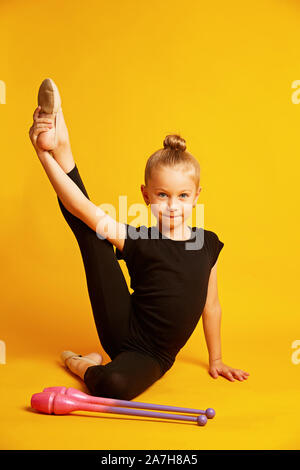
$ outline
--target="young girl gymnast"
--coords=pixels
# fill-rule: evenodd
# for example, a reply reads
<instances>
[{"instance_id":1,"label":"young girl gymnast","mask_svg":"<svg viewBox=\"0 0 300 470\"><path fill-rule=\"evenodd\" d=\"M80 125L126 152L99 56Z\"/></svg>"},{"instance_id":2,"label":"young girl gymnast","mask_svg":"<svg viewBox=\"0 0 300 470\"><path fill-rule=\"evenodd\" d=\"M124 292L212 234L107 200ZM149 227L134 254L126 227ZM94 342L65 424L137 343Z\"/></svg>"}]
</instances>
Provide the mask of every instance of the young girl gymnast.
<instances>
[{"instance_id":1,"label":"young girl gymnast","mask_svg":"<svg viewBox=\"0 0 300 470\"><path fill-rule=\"evenodd\" d=\"M149 157L145 170L145 185L141 186L142 196L157 220L157 225L152 227L141 226L137 227L117 221L91 202L72 154L69 136L62 110L60 94L53 80L47 78L41 84L38 95L38 106L35 110L29 134L36 153L56 193L60 210L78 242L84 265L89 296L99 339L111 362L102 366L102 356L95 352L82 356L71 351L64 351L61 356L67 368L83 380L92 395L120 399L131 400L143 392L166 373L172 366L179 351L187 342L202 315L204 332L209 355L209 372L214 379L221 375L231 381L248 379L249 374L242 370L230 367L222 362L220 332L221 309L217 289L217 259L224 244L213 231L188 226L186 222L195 206L201 190L199 186L200 170L198 162L186 149L185 140L178 135L168 135L164 140L164 147ZM126 262L133 292L130 293L119 263L120 258Z\"/></svg>"}]
</instances>

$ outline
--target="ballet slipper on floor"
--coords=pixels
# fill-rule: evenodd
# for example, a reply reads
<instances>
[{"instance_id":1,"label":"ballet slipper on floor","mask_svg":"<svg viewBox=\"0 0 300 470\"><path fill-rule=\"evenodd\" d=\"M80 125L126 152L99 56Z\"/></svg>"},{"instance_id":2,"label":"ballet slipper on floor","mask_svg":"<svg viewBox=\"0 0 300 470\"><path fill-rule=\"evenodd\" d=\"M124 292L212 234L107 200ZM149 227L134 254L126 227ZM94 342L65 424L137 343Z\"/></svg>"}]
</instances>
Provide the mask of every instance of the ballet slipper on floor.
<instances>
[{"instance_id":1,"label":"ballet slipper on floor","mask_svg":"<svg viewBox=\"0 0 300 470\"><path fill-rule=\"evenodd\" d=\"M40 133L38 137L38 145L42 148L46 150L52 150L56 147L57 143L57 136L58 120L60 115L59 111L61 107L61 98L57 87L53 80L49 78L45 78L41 84L38 93L38 105L41 106L40 113L50 114L54 115L54 123L53 128L45 132Z\"/></svg>"},{"instance_id":2,"label":"ballet slipper on floor","mask_svg":"<svg viewBox=\"0 0 300 470\"><path fill-rule=\"evenodd\" d=\"M81 360L91 364L92 365L99 365L99 364L91 359L86 357L82 357L82 356L75 353L71 351L63 351L61 354L61 358L67 368L68 368L66 361L71 358L77 360Z\"/></svg>"}]
</instances>

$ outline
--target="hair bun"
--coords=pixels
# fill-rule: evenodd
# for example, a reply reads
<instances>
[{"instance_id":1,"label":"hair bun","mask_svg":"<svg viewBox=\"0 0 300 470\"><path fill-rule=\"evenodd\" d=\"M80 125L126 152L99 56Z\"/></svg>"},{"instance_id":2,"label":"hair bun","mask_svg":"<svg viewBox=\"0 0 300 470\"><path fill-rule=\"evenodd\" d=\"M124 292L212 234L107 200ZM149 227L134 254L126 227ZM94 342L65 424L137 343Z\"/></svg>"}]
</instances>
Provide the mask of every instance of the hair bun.
<instances>
[{"instance_id":1,"label":"hair bun","mask_svg":"<svg viewBox=\"0 0 300 470\"><path fill-rule=\"evenodd\" d=\"M163 144L165 149L166 148L170 148L176 150L185 151L186 149L186 141L178 135L167 135L165 138Z\"/></svg>"}]
</instances>

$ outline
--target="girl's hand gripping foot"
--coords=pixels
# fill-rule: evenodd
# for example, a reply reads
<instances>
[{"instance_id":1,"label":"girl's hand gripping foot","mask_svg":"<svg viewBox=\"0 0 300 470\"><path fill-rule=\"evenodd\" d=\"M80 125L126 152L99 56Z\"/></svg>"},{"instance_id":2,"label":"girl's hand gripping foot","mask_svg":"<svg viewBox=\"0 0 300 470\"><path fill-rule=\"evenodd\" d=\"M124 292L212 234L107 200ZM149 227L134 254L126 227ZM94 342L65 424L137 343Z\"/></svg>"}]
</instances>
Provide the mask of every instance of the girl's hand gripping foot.
<instances>
[{"instance_id":1,"label":"girl's hand gripping foot","mask_svg":"<svg viewBox=\"0 0 300 470\"><path fill-rule=\"evenodd\" d=\"M36 151L47 151L52 154L53 157L56 158L56 152L59 160L61 151L70 153L70 143L68 130L64 118L61 105L61 99L57 87L52 79L46 78L40 86L38 94L38 106L33 114L34 123L29 132L31 140ZM45 126L41 126L41 124L45 124Z\"/></svg>"},{"instance_id":2,"label":"girl's hand gripping foot","mask_svg":"<svg viewBox=\"0 0 300 470\"><path fill-rule=\"evenodd\" d=\"M44 117L40 117L40 106L35 109L33 116L33 123L29 131L29 135L32 143L37 153L41 151L48 150L41 146L42 140L38 139L42 134L47 133L53 128L53 120L49 118Z\"/></svg>"}]
</instances>

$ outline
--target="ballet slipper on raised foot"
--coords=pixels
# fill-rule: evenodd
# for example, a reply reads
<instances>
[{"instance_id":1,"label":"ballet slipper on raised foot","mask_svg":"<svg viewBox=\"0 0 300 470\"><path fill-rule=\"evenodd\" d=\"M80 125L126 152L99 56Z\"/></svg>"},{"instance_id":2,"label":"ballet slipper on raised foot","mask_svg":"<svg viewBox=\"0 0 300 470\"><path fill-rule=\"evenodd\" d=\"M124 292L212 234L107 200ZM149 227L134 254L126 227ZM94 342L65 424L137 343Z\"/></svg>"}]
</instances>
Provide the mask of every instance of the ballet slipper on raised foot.
<instances>
[{"instance_id":1,"label":"ballet slipper on raised foot","mask_svg":"<svg viewBox=\"0 0 300 470\"><path fill-rule=\"evenodd\" d=\"M61 358L67 368L69 368L67 364L67 361L70 359L80 360L88 363L92 365L100 365L102 361L102 359L101 355L97 355L99 356L99 360L97 361L85 356L84 358L82 355L77 354L72 351L70 351L66 350L68 351L63 351L61 354Z\"/></svg>"},{"instance_id":2,"label":"ballet slipper on raised foot","mask_svg":"<svg viewBox=\"0 0 300 470\"><path fill-rule=\"evenodd\" d=\"M61 98L57 86L51 78L45 78L41 84L38 93L38 106L41 106L40 113L40 118L44 114L52 116L46 116L54 119L53 128L46 131L40 133L37 140L37 145L41 148L48 151L52 150L57 146L58 140L58 121L60 117L61 103Z\"/></svg>"}]
</instances>

